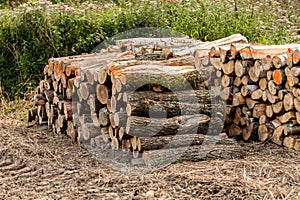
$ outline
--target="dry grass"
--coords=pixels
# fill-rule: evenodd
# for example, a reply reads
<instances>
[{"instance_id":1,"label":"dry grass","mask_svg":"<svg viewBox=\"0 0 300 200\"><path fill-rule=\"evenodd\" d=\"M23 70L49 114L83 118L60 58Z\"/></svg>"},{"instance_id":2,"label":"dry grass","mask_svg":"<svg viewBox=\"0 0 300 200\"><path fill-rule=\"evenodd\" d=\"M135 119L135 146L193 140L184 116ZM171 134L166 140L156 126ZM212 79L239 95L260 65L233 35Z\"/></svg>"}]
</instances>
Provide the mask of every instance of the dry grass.
<instances>
[{"instance_id":1,"label":"dry grass","mask_svg":"<svg viewBox=\"0 0 300 200\"><path fill-rule=\"evenodd\" d=\"M245 143L240 143L247 151L247 156L243 159L217 160L193 163L188 162L173 164L152 173L139 175L127 174L108 168L92 157L88 151L71 142L65 135L54 135L39 127L32 129L25 128L16 122L9 122L18 120L19 112L14 112L7 115L1 115L0 142L0 199L88 199L212 199L300 199L300 152L279 147L273 144Z\"/></svg>"}]
</instances>

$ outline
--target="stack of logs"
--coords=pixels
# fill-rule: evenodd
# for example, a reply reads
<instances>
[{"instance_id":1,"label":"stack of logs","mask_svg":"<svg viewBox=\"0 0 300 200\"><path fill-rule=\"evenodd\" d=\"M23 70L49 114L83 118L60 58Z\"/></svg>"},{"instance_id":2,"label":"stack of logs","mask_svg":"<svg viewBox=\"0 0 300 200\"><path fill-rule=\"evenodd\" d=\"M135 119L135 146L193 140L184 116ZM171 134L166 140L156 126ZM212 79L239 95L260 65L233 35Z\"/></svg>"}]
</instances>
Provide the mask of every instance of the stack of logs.
<instances>
[{"instance_id":1,"label":"stack of logs","mask_svg":"<svg viewBox=\"0 0 300 200\"><path fill-rule=\"evenodd\" d=\"M264 142L270 140L276 144L300 150L300 44L280 45L276 45L270 46L254 44L230 44L232 45L218 46L211 48L208 59L201 58L202 50L196 50L195 55L196 67L203 71L208 71L211 73L209 77L206 81L206 85L223 101L227 102L226 111L227 115L225 125L226 130L230 137L238 137L242 138L246 141L251 140L258 140Z\"/></svg>"},{"instance_id":2,"label":"stack of logs","mask_svg":"<svg viewBox=\"0 0 300 200\"><path fill-rule=\"evenodd\" d=\"M121 40L117 41L115 45L96 53L50 59L44 69L44 78L39 84L35 98L36 109L29 110L28 115L29 122L48 125L49 129L56 133L66 133L74 141L95 147L101 147L109 145L113 150L131 151L134 158L143 157L144 161L150 165L157 150L161 151L159 159L163 160L171 156L176 157L181 147L192 145L181 158L194 159L202 143L207 138L204 134L208 132L209 126L222 127L225 118L225 130L229 137L241 138L246 141L250 140L271 141L277 144L298 150L300 149L300 44L266 46L266 45L248 44L246 39L239 34L215 41L206 43L186 38L141 38ZM212 98L226 103L225 116L219 116L220 120L213 118L211 108L219 106L213 104ZM211 149L221 149L226 155L226 148L232 150L236 148L233 144L224 139ZM220 146L226 142L228 147Z\"/></svg>"}]
</instances>

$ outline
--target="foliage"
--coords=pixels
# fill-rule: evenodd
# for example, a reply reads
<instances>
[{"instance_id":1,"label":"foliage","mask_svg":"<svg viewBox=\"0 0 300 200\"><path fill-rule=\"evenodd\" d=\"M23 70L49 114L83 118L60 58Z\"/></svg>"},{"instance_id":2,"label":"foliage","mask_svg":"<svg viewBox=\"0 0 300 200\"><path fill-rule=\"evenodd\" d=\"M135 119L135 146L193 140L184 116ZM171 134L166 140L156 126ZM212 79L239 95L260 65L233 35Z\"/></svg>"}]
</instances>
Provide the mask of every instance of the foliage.
<instances>
[{"instance_id":1,"label":"foliage","mask_svg":"<svg viewBox=\"0 0 300 200\"><path fill-rule=\"evenodd\" d=\"M258 1L253 2L246 0L241 1L223 0L210 1L206 0L158 0L154 1L118 0L111 1L107 0L92 1L74 0L60 0L44 1L32 0L28 1L22 0L17 1L13 4L9 1L1 0L1 7L6 9L0 10L0 86L3 92L9 94L10 97L21 96L27 91L35 87L38 81L42 76L42 71L47 62L48 58L62 56L78 54L89 52L103 40L118 33L138 27L156 27L169 28L203 41L216 39L228 36L235 33L239 33L245 36L251 41L270 44L297 42L299 26L296 8L289 8L287 3L266 0L262 3Z\"/></svg>"}]
</instances>

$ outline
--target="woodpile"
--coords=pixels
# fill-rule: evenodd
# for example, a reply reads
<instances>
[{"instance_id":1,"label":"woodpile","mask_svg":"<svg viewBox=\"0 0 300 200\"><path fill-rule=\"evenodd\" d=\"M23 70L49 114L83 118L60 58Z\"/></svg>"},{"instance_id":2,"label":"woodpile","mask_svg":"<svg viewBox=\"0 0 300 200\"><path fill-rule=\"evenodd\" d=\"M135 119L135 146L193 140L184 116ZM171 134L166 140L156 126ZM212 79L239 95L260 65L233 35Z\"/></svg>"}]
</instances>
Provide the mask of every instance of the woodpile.
<instances>
[{"instance_id":1,"label":"woodpile","mask_svg":"<svg viewBox=\"0 0 300 200\"><path fill-rule=\"evenodd\" d=\"M242 156L241 149L230 139L215 139L215 134L221 131L225 120L225 129L230 137L240 137L245 140L256 139L263 141L271 140L278 144L282 144L290 148L299 149L300 112L300 87L298 82L299 66L297 45L277 46L259 46L249 45L244 37L240 35L235 35L211 42L202 42L186 38L136 38L117 41L115 45L96 53L50 59L44 69L44 79L41 80L34 98L36 107L28 111L28 119L31 125L36 123L46 125L55 133L66 133L75 142L97 148L103 147L126 152L132 152L134 158L142 157L148 167L161 162L162 157L175 158L185 160L199 160L214 157L238 157ZM214 146L209 148L203 158L196 153L206 141ZM217 109L222 106L219 101L226 101L226 116L221 113L216 116L212 108ZM216 127L216 131L208 130L210 126ZM214 151L214 156L208 152Z\"/></svg>"},{"instance_id":2,"label":"woodpile","mask_svg":"<svg viewBox=\"0 0 300 200\"><path fill-rule=\"evenodd\" d=\"M278 45L271 46L252 44L233 44L229 45L212 47L209 53L209 59L204 59L199 56L194 57L199 69L210 73L209 77L206 81L206 85L210 86L217 96L227 104L226 113L228 114L225 126L226 130L230 137L242 138L246 141L254 139L263 142L271 140L274 143L298 150L300 149L300 103L300 84L299 80L300 70L300 44ZM199 48L194 54L197 55L197 51L202 51Z\"/></svg>"}]
</instances>

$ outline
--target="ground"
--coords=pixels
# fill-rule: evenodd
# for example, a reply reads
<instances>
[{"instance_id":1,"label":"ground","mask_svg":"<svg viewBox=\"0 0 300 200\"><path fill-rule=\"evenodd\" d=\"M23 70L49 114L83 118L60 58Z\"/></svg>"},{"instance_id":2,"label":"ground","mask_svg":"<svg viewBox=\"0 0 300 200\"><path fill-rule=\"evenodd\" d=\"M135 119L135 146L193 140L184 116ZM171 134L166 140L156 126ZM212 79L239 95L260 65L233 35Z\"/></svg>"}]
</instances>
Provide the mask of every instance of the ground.
<instances>
[{"instance_id":1,"label":"ground","mask_svg":"<svg viewBox=\"0 0 300 200\"><path fill-rule=\"evenodd\" d=\"M242 159L216 160L199 162L188 162L172 164L152 173L136 175L114 170L104 165L96 159L85 148L73 143L66 135L55 135L49 132L43 127L24 128L26 124L18 122L15 115L7 116L0 121L0 199L296 199L300 199L300 152L280 147L270 143L240 143L245 149L246 157Z\"/></svg>"}]
</instances>

